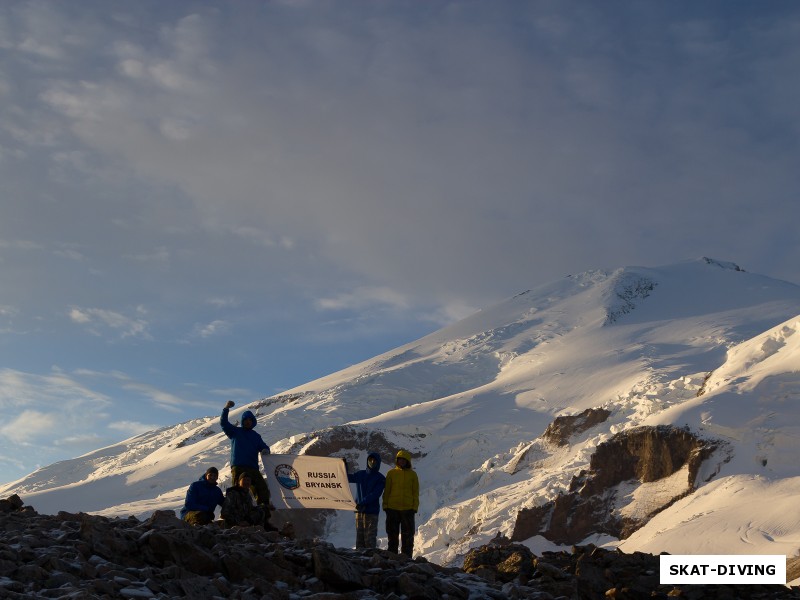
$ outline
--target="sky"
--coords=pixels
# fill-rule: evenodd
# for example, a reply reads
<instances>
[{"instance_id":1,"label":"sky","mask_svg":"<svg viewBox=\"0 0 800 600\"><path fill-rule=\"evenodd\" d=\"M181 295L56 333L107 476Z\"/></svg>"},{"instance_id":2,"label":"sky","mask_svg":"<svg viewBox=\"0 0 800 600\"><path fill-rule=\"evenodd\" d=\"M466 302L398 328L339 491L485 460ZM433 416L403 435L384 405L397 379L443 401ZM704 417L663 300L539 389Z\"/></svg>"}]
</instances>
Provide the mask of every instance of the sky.
<instances>
[{"instance_id":1,"label":"sky","mask_svg":"<svg viewBox=\"0 0 800 600\"><path fill-rule=\"evenodd\" d=\"M797 238L800 147L800 7L794 2L481 2L143 1L21 2L0 3L0 481L11 481L36 469L157 427L219 412L226 399L242 403L280 392L391 349L531 287L591 269L665 264L702 255L735 262L749 270L800 284L800 248Z\"/></svg>"}]
</instances>

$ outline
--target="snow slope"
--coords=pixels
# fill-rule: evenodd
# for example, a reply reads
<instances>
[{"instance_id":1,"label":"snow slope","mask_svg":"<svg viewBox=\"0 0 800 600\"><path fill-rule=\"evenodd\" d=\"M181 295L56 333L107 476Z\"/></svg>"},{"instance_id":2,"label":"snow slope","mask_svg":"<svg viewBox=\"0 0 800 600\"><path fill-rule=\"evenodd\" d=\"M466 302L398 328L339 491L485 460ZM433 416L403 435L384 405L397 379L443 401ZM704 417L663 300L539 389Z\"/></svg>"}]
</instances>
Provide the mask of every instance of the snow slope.
<instances>
[{"instance_id":1,"label":"snow slope","mask_svg":"<svg viewBox=\"0 0 800 600\"><path fill-rule=\"evenodd\" d=\"M308 436L336 425L350 424L381 431L394 441L411 440L422 457L414 462L422 487L416 551L437 563L457 563L469 547L488 541L499 532L510 536L518 509L542 505L566 490L573 476L586 467L594 447L621 431L641 425L675 424L728 443L733 455L708 460L698 491L667 508L625 541L599 536L590 540L619 546L626 551L797 554L800 547L800 520L788 503L800 493L800 466L794 457L800 434L800 286L743 271L731 263L701 259L657 268L632 267L583 273L528 291L409 344L287 392L233 409L232 419L248 408L258 414L260 431L275 452L286 452ZM0 489L0 497L16 492L42 513L64 510L147 517L153 509L179 509L188 484L210 465L221 466L222 486L226 485L229 446L215 415L147 433L78 458L45 467ZM555 416L576 414L592 406L611 410L609 419L574 438L568 446L556 447L538 438ZM674 477L618 492L622 514L646 513L649 506L682 484ZM338 513L329 523L327 540L348 547L354 539L351 513ZM525 542L535 550L552 549L554 545L538 536ZM368 448L358 458L363 465Z\"/></svg>"}]
</instances>

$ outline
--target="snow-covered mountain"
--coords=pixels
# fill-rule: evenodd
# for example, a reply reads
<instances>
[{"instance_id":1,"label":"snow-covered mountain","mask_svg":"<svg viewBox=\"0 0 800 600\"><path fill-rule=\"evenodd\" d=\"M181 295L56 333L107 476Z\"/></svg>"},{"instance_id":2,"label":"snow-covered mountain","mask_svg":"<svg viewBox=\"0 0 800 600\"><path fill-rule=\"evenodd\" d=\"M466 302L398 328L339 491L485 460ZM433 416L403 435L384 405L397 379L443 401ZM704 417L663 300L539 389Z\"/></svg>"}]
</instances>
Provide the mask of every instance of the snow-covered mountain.
<instances>
[{"instance_id":1,"label":"snow-covered mountain","mask_svg":"<svg viewBox=\"0 0 800 600\"><path fill-rule=\"evenodd\" d=\"M407 345L292 390L232 410L232 420L247 408L257 413L259 431L275 452L342 456L363 467L368 450L378 449L389 464L397 447L410 450L422 484L416 551L439 564L457 563L467 550L500 534L519 539L536 551L556 548L571 537L648 552L797 555L800 545L800 464L795 453L800 438L800 286L744 271L734 264L704 258L669 266L585 272L523 293ZM221 468L221 486L228 484L229 443L214 415L139 435L119 444L43 468L0 489L0 498L15 492L40 512L76 511L145 518L155 509L180 509L187 486L212 464ZM350 546L354 540L352 513L328 513L323 536L335 545ZM577 524L577 515L592 516L600 506L606 519ZM292 519L304 519L301 511L290 511Z\"/></svg>"}]
</instances>

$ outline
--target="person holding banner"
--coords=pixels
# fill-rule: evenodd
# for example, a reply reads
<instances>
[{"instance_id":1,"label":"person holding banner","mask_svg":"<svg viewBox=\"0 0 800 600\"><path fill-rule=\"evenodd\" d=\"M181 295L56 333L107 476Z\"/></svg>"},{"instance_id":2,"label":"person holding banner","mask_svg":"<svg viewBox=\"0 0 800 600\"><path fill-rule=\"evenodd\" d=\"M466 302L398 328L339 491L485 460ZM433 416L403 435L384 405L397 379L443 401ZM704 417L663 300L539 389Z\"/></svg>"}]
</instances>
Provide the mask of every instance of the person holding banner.
<instances>
[{"instance_id":1,"label":"person holding banner","mask_svg":"<svg viewBox=\"0 0 800 600\"><path fill-rule=\"evenodd\" d=\"M419 504L419 483L417 475L411 466L411 454L405 450L399 450L396 456L395 467L387 472L383 500L383 508L386 513L386 530L388 538L388 550L396 554L401 541L401 553L411 558L413 553L413 540L415 529L415 521L414 516L418 510Z\"/></svg>"},{"instance_id":2,"label":"person holding banner","mask_svg":"<svg viewBox=\"0 0 800 600\"><path fill-rule=\"evenodd\" d=\"M348 474L348 482L356 484L356 549L377 548L377 533L380 510L380 498L384 490L386 478L380 473L381 459L378 453L372 452L367 456L367 470L360 470L352 474Z\"/></svg>"},{"instance_id":3,"label":"person holding banner","mask_svg":"<svg viewBox=\"0 0 800 600\"><path fill-rule=\"evenodd\" d=\"M264 455L270 454L270 448L253 428L258 424L255 416L249 409L242 414L241 426L232 425L228 419L229 409L234 406L234 402L229 400L225 405L221 413L220 424L224 433L231 441L231 477L233 482L237 483L241 474L246 473L250 476L257 503L264 511L264 527L268 530L276 530L269 524L270 512L270 501L269 490L259 468L258 459L260 453L264 461Z\"/></svg>"}]
</instances>

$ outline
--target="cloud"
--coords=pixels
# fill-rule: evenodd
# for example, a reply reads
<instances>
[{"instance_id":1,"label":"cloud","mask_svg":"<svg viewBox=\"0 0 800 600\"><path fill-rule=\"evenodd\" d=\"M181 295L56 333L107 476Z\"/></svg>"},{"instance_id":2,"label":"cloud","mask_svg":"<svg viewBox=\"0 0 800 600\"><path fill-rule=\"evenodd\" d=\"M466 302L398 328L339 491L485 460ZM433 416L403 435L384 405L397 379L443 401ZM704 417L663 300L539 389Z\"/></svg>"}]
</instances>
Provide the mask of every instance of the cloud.
<instances>
[{"instance_id":1,"label":"cloud","mask_svg":"<svg viewBox=\"0 0 800 600\"><path fill-rule=\"evenodd\" d=\"M42 408L54 409L60 408L67 410L90 404L97 406L106 406L110 399L104 394L94 391L66 375L57 371L47 375L39 375L5 368L0 370L0 407L7 410L33 405ZM57 414L57 410L52 411Z\"/></svg>"},{"instance_id":2,"label":"cloud","mask_svg":"<svg viewBox=\"0 0 800 600\"><path fill-rule=\"evenodd\" d=\"M26 446L48 446L56 440L75 434L93 426L95 418L110 402L110 397L87 387L70 377L57 371L47 375L38 375L5 368L0 371L0 414L4 415L4 424L0 431L11 443Z\"/></svg>"},{"instance_id":3,"label":"cloud","mask_svg":"<svg viewBox=\"0 0 800 600\"><path fill-rule=\"evenodd\" d=\"M230 323L224 320L215 320L204 325L196 324L193 332L196 337L207 338L229 332L230 330Z\"/></svg>"},{"instance_id":4,"label":"cloud","mask_svg":"<svg viewBox=\"0 0 800 600\"><path fill-rule=\"evenodd\" d=\"M192 407L200 407L204 409L215 406L208 402L184 397L168 391L163 390L151 384L142 382L124 372L116 370L107 372L82 368L73 371L73 375L104 381L111 381L118 385L120 390L135 392L136 396L147 398L158 408L175 413L181 408ZM123 420L119 422L130 422Z\"/></svg>"},{"instance_id":5,"label":"cloud","mask_svg":"<svg viewBox=\"0 0 800 600\"><path fill-rule=\"evenodd\" d=\"M731 10L680 3L521 3L393 2L320 5L306 2L230 3L125 3L108 12L105 2L71 3L40 0L0 4L0 46L5 50L0 78L0 169L4 198L0 205L0 262L3 268L2 306L19 334L0 359L18 373L43 372L66 356L72 379L82 378L78 368L107 374L96 381L108 394L173 411L202 404L177 389L200 374L213 380L194 389L290 385L376 353L525 289L582 270L637 264L663 264L704 254L739 262L749 270L800 282L800 247L796 243L800 82L800 13L787 3ZM33 397L51 383L20 374ZM160 372L158 385L137 387L153 370ZM137 374L128 381L108 376L114 369ZM135 344L106 341L147 342L148 352L133 354ZM158 421L124 413L119 421ZM264 355L275 372L265 377Z\"/></svg>"},{"instance_id":6,"label":"cloud","mask_svg":"<svg viewBox=\"0 0 800 600\"><path fill-rule=\"evenodd\" d=\"M238 306L240 302L237 298L230 296L225 297L220 297L208 298L207 303L218 308L230 308Z\"/></svg>"},{"instance_id":7,"label":"cloud","mask_svg":"<svg viewBox=\"0 0 800 600\"><path fill-rule=\"evenodd\" d=\"M31 250L41 250L45 247L37 242L29 240L8 240L0 239L0 248L15 249L30 251Z\"/></svg>"},{"instance_id":8,"label":"cloud","mask_svg":"<svg viewBox=\"0 0 800 600\"><path fill-rule=\"evenodd\" d=\"M307 11L308 25L286 28L287 9L272 6L264 20L246 11L219 20L217 12L166 13L150 46L124 31L101 59L116 66L87 79L53 78L41 97L90 148L120 158L145 177L180 188L209 232L240 237L264 248L303 248L308 253L274 259L261 268L309 272L312 255L331 276L345 270L362 285L379 286L402 280L411 303L423 297L480 304L491 285L511 291L524 267L521 256L548 256L545 276L657 252L625 233L658 221L666 230L679 228L684 238L710 233L697 221L679 223L677 215L699 204L737 211L752 201L750 181L768 182L773 194L789 183L784 171L753 143L757 120L744 117L756 89L734 75L763 59L762 39L745 27L732 36L724 24L661 8L630 13L639 22L621 28L612 11L584 3L561 10L532 4L515 15L516 29L502 7L434 11L421 26L407 13L371 7L356 27L344 11ZM259 23L259 42L230 33L248 29L247 18ZM686 244L659 233L658 245L683 253ZM727 68L731 79L718 86L708 77ZM482 14L493 18L491 27L474 27ZM773 100L761 99L765 116ZM269 42L281 31L281 47ZM762 78L779 76L759 69Z\"/></svg>"},{"instance_id":9,"label":"cloud","mask_svg":"<svg viewBox=\"0 0 800 600\"><path fill-rule=\"evenodd\" d=\"M363 287L351 292L341 293L331 297L321 298L316 301L317 309L325 311L350 310L361 310L378 306L403 310L409 308L409 300L403 295L388 287L371 288Z\"/></svg>"},{"instance_id":10,"label":"cloud","mask_svg":"<svg viewBox=\"0 0 800 600\"><path fill-rule=\"evenodd\" d=\"M184 286L182 299L203 276L190 262L204 262L206 279L232 279L235 293L256 295L275 283L290 296L307 291L334 301L353 287L395 287L412 305L465 303L476 307L539 281L587 268L653 262L706 253L712 245L720 255L773 253L786 266L797 256L783 252L781 226L770 216L794 210L788 190L796 189L791 139L777 132L797 130L797 86L785 83L798 62L795 13L766 10L756 27L745 12L719 15L659 6L629 7L622 23L619 11L586 2L562 7L532 4L513 12L499 5L435 6L420 23L417 11L389 5L330 10L272 4L259 10L200 7L179 2L159 15L129 8L108 21L101 13L82 19L57 4L7 16L17 44L27 38L45 45L54 31L76 30L83 54L63 55L59 69L44 75L26 63L36 93L33 111L15 96L23 133L41 132L45 113L49 134L30 137L30 144L60 157L77 151L95 172L130 178L122 189L142 190L124 201L107 203L115 191L73 196L74 218L107 215L130 228L130 236L92 234L97 252L119 241L122 257L170 262L159 283ZM770 208L752 213L754 196ZM103 273L131 271L110 262ZM714 224L717 213L729 214L724 226ZM93 48L93 61L79 64ZM67 229L83 229L67 218ZM751 225L761 233L751 242Z\"/></svg>"},{"instance_id":11,"label":"cloud","mask_svg":"<svg viewBox=\"0 0 800 600\"><path fill-rule=\"evenodd\" d=\"M188 407L197 407L208 408L212 406L210 403L192 399L188 399L160 389L152 385L124 379L121 387L126 390L135 392L147 398L157 407L177 414L182 409Z\"/></svg>"},{"instance_id":12,"label":"cloud","mask_svg":"<svg viewBox=\"0 0 800 600\"><path fill-rule=\"evenodd\" d=\"M265 231L255 227L247 226L240 226L231 228L233 234L253 243L267 247L280 247L289 250L294 247L294 242L289 236L279 236L276 238Z\"/></svg>"},{"instance_id":13,"label":"cloud","mask_svg":"<svg viewBox=\"0 0 800 600\"><path fill-rule=\"evenodd\" d=\"M455 301L439 306L436 310L432 312L423 313L420 318L437 324L444 325L450 324L465 318L477 312L479 308L471 306L459 301Z\"/></svg>"},{"instance_id":14,"label":"cloud","mask_svg":"<svg viewBox=\"0 0 800 600\"><path fill-rule=\"evenodd\" d=\"M72 451L81 452L87 448L97 447L103 444L107 439L95 433L80 433L75 435L70 435L53 440L53 445L59 448L63 448Z\"/></svg>"},{"instance_id":15,"label":"cloud","mask_svg":"<svg viewBox=\"0 0 800 600\"><path fill-rule=\"evenodd\" d=\"M124 258L136 261L163 263L169 262L170 258L170 251L166 246L161 246L152 252L133 255L127 254L122 256Z\"/></svg>"},{"instance_id":16,"label":"cloud","mask_svg":"<svg viewBox=\"0 0 800 600\"><path fill-rule=\"evenodd\" d=\"M226 388L224 389L215 389L209 390L209 393L216 395L225 397L252 398L254 395L252 391L248 389L242 388Z\"/></svg>"},{"instance_id":17,"label":"cloud","mask_svg":"<svg viewBox=\"0 0 800 600\"><path fill-rule=\"evenodd\" d=\"M72 321L79 324L88 326L89 331L96 335L101 335L101 328L108 328L119 333L121 338L134 337L146 339L152 339L148 331L149 324L143 319L129 317L115 311L105 309L72 307L69 312L69 316ZM142 314L146 312L142 307L138 307L135 312Z\"/></svg>"},{"instance_id":18,"label":"cloud","mask_svg":"<svg viewBox=\"0 0 800 600\"><path fill-rule=\"evenodd\" d=\"M73 248L63 248L61 249L54 250L54 254L61 257L71 260L77 261L81 261L85 259L85 256L79 251Z\"/></svg>"},{"instance_id":19,"label":"cloud","mask_svg":"<svg viewBox=\"0 0 800 600\"><path fill-rule=\"evenodd\" d=\"M141 423L134 421L115 421L108 424L109 429L117 430L127 435L133 436L157 429L161 426L158 425Z\"/></svg>"},{"instance_id":20,"label":"cloud","mask_svg":"<svg viewBox=\"0 0 800 600\"><path fill-rule=\"evenodd\" d=\"M4 305L0 305L0 316L11 318L19 313L19 309L13 306Z\"/></svg>"},{"instance_id":21,"label":"cloud","mask_svg":"<svg viewBox=\"0 0 800 600\"><path fill-rule=\"evenodd\" d=\"M0 432L14 442L20 444L30 444L35 439L45 435L54 433L59 425L59 418L57 414L43 412L34 410L27 409L22 411L19 415L13 418L0 428Z\"/></svg>"}]
</instances>

